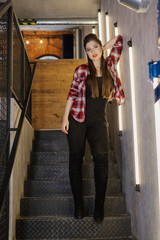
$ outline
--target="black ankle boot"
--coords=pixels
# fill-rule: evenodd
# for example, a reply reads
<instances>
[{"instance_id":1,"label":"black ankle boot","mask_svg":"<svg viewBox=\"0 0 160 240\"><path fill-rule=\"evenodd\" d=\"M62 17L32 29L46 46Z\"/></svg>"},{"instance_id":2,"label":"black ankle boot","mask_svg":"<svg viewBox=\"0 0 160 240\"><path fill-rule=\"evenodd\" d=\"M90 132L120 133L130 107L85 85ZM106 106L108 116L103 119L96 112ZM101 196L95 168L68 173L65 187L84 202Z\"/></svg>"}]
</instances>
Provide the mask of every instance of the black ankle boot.
<instances>
[{"instance_id":1,"label":"black ankle boot","mask_svg":"<svg viewBox=\"0 0 160 240\"><path fill-rule=\"evenodd\" d=\"M83 200L77 200L79 201L75 201L75 208L74 215L75 219L83 219L84 217L84 207Z\"/></svg>"},{"instance_id":2,"label":"black ankle boot","mask_svg":"<svg viewBox=\"0 0 160 240\"><path fill-rule=\"evenodd\" d=\"M102 154L95 154L93 155L94 163L94 171L95 189L95 193L96 191L95 198L95 204L94 215L94 219L97 223L101 223L103 221L104 217L104 209L105 195L107 183L108 175L108 154L106 153Z\"/></svg>"},{"instance_id":3,"label":"black ankle boot","mask_svg":"<svg viewBox=\"0 0 160 240\"><path fill-rule=\"evenodd\" d=\"M70 157L69 174L71 187L73 195L75 207L74 213L74 217L77 219L81 219L84 218L84 210L83 197L82 180L82 169L83 155L71 155Z\"/></svg>"},{"instance_id":4,"label":"black ankle boot","mask_svg":"<svg viewBox=\"0 0 160 240\"><path fill-rule=\"evenodd\" d=\"M104 217L104 209L97 211L95 209L94 214L94 218L95 222L100 223L103 221Z\"/></svg>"},{"instance_id":5,"label":"black ankle boot","mask_svg":"<svg viewBox=\"0 0 160 240\"><path fill-rule=\"evenodd\" d=\"M94 220L98 223L102 222L104 218L104 206L105 196L101 194L103 196L100 196L96 197L95 202L94 216Z\"/></svg>"}]
</instances>

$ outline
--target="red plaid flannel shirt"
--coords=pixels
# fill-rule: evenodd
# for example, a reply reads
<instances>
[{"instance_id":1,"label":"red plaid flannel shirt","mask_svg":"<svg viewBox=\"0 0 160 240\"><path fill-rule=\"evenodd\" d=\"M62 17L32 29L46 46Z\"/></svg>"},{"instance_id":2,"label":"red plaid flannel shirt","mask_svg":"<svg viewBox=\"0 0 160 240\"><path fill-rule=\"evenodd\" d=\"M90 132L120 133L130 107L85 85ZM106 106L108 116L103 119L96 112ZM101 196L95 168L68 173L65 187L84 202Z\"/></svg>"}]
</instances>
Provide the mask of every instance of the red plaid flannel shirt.
<instances>
[{"instance_id":1,"label":"red plaid flannel shirt","mask_svg":"<svg viewBox=\"0 0 160 240\"><path fill-rule=\"evenodd\" d=\"M88 63L80 65L76 68L73 77L73 82L72 82L70 90L68 94L67 100L71 99L73 102L70 113L74 118L76 120L79 122L84 122L85 120L86 97L86 83L87 75L89 74L89 70ZM124 92L122 88L121 82L118 76L117 69L116 71L116 66L118 62L119 61L123 46L123 39L121 35L120 34L117 38L109 56L108 56L106 60L107 62L107 66L114 80L114 87L112 91L111 96L108 100L113 100L111 99L116 98L118 104L123 104L125 100L125 97Z\"/></svg>"}]
</instances>

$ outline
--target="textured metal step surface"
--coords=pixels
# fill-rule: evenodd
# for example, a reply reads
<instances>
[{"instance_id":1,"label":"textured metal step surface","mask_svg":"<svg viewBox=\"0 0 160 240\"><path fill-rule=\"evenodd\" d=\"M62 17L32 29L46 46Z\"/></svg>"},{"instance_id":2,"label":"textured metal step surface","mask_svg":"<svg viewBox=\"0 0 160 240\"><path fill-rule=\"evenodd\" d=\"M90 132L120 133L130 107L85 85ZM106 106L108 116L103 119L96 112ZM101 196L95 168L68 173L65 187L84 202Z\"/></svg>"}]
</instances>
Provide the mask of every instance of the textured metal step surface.
<instances>
[{"instance_id":1,"label":"textured metal step surface","mask_svg":"<svg viewBox=\"0 0 160 240\"><path fill-rule=\"evenodd\" d=\"M53 180L64 179L68 179L68 168L67 163L65 167L64 164L60 164L55 167L47 166L43 166L29 165L28 168L28 179L41 180Z\"/></svg>"},{"instance_id":2,"label":"textured metal step surface","mask_svg":"<svg viewBox=\"0 0 160 240\"><path fill-rule=\"evenodd\" d=\"M54 197L50 198L22 198L21 201L21 211L20 215L23 216L73 216L74 210L74 202L72 197ZM109 197L107 196L105 200L105 216L115 216L126 213L125 202L125 200L123 196L115 197ZM94 208L94 197L84 197L84 201L86 216L93 216Z\"/></svg>"},{"instance_id":3,"label":"textured metal step surface","mask_svg":"<svg viewBox=\"0 0 160 240\"><path fill-rule=\"evenodd\" d=\"M108 239L104 238L106 239L102 238L104 239L97 238L96 240L97 240L136 240L131 237L127 237L129 238L106 238ZM55 239L51 238L47 238L47 240L75 240L75 238L73 239L69 238L71 239L67 239L57 238ZM90 238L85 239L87 238L84 239L83 237L83 240L95 240ZM31 239L34 240L43 240L45 239L41 239L37 238L39 239ZM82 239L76 238L76 240L82 240ZM32 240L30 239L23 239L26 240Z\"/></svg>"},{"instance_id":4,"label":"textured metal step surface","mask_svg":"<svg viewBox=\"0 0 160 240\"><path fill-rule=\"evenodd\" d=\"M54 196L72 196L69 180L65 180L61 179L62 180L46 181L35 181L37 180L31 181L32 180L26 181L24 183L24 196L27 197L34 196L38 197L49 196L47 197ZM109 177L107 187L107 195L110 196L116 196L121 195L121 180L119 179L110 179ZM84 196L90 196L94 195L95 192L94 181L93 179L86 179L84 180L83 181L83 188Z\"/></svg>"},{"instance_id":5,"label":"textured metal step surface","mask_svg":"<svg viewBox=\"0 0 160 240\"><path fill-rule=\"evenodd\" d=\"M66 134L64 133L60 130L35 130L34 135L36 140L37 139L49 139L58 138L63 137L61 138L66 138Z\"/></svg>"},{"instance_id":6,"label":"textured metal step surface","mask_svg":"<svg viewBox=\"0 0 160 240\"><path fill-rule=\"evenodd\" d=\"M53 152L31 152L30 157L30 164L37 165L51 165L57 163L68 163L69 161L69 153L66 151L55 151Z\"/></svg>"},{"instance_id":7,"label":"textured metal step surface","mask_svg":"<svg viewBox=\"0 0 160 240\"><path fill-rule=\"evenodd\" d=\"M43 131L35 131L35 139L33 142L33 151L31 154L31 158L30 165L28 167L28 179L24 183L24 198L21 199L21 217L17 219L16 228L16 239L37 240L103 240L131 240L131 234L130 217L125 214L126 210L125 205L125 199L122 195L121 186L121 180L118 176L117 164L116 164L113 151L109 151L108 157L109 165L109 176L106 195L105 206L105 216L104 221L100 224L95 223L93 219L95 186L93 178L94 168L93 162L88 142L86 142L86 149L84 158L83 173L83 191L86 214L87 217L81 220L77 220L73 218L74 206L69 180L68 167L69 157L68 144L66 135L59 130L47 130Z\"/></svg>"},{"instance_id":8,"label":"textured metal step surface","mask_svg":"<svg viewBox=\"0 0 160 240\"><path fill-rule=\"evenodd\" d=\"M54 166L54 167L59 164L61 163L68 164L69 160L69 156L68 152L64 152L66 151L62 152L32 152L31 155L31 160L30 164L33 165L50 165L51 167ZM118 173L117 164L111 163L113 162L109 161L109 173L108 173L110 178L113 177L113 178L118 177ZM93 161L86 161L84 159L84 165L87 166L91 166L92 169L94 167L90 164L93 164ZM91 170L92 172L92 178L93 176L93 170ZM86 165L87 164L89 165Z\"/></svg>"},{"instance_id":9,"label":"textured metal step surface","mask_svg":"<svg viewBox=\"0 0 160 240\"><path fill-rule=\"evenodd\" d=\"M131 235L130 228L130 218L125 215L124 216L114 217L110 217L104 218L103 222L100 224L95 223L91 217L87 217L81 220L77 220L70 217L66 218L62 217L58 218L52 217L45 217L23 218L17 219L16 230L16 239L20 239L31 238L29 239L40 238L42 239L47 238L65 238L74 239L78 238L83 239L89 238L96 239L100 238L104 239L109 238L123 237L127 238Z\"/></svg>"},{"instance_id":10,"label":"textured metal step surface","mask_svg":"<svg viewBox=\"0 0 160 240\"><path fill-rule=\"evenodd\" d=\"M131 237L123 238L125 237L120 238L122 237L118 238L106 238L108 239L104 238L106 239L102 238L104 239L100 238L102 239L98 238L96 240L136 240L134 239L130 236ZM66 239L62 238L64 239L60 238L55 238L57 239L53 238L55 239L51 238L47 238L47 240L75 240L75 238L74 239L72 238ZM87 238L84 239L84 237L83 240L95 240L95 239L88 238L86 239ZM39 238L37 239L31 239L34 240L45 240L41 238L42 239ZM82 240L82 239L78 238L76 238L76 240ZM30 239L23 239L26 240L32 240Z\"/></svg>"},{"instance_id":11,"label":"textured metal step surface","mask_svg":"<svg viewBox=\"0 0 160 240\"><path fill-rule=\"evenodd\" d=\"M49 140L47 139L33 140L33 151L49 152L56 151L65 151L63 150L67 151L69 150L68 145L67 139L65 138L57 138L55 139L51 139Z\"/></svg>"},{"instance_id":12,"label":"textured metal step surface","mask_svg":"<svg viewBox=\"0 0 160 240\"><path fill-rule=\"evenodd\" d=\"M68 178L69 176L68 164L64 163L55 163L57 164L47 165L29 165L28 168L28 178L31 179L41 179L48 180L57 179ZM83 176L83 178L93 178L94 176L94 165L92 164L83 164L82 172ZM112 164L109 164L108 177L111 178L118 178L117 166Z\"/></svg>"},{"instance_id":13,"label":"textured metal step surface","mask_svg":"<svg viewBox=\"0 0 160 240\"><path fill-rule=\"evenodd\" d=\"M65 139L67 142L67 138L66 134L65 134L60 130L36 130L35 133L35 140L54 140L58 138L60 139L61 138ZM90 152L88 141L86 141L86 152ZM109 156L111 157L112 155L112 159L114 157L114 153L113 151L109 151Z\"/></svg>"},{"instance_id":14,"label":"textured metal step surface","mask_svg":"<svg viewBox=\"0 0 160 240\"><path fill-rule=\"evenodd\" d=\"M62 151L42 152L39 151L35 152L31 152L31 160L33 163L34 164L47 164L51 165L54 162L68 162L69 160L69 152L64 150ZM86 154L84 158L84 163L93 163L92 156L91 158L91 153L87 153L90 155L87 159ZM111 152L108 152L108 156L109 162L114 163L113 158L113 156Z\"/></svg>"},{"instance_id":15,"label":"textured metal step surface","mask_svg":"<svg viewBox=\"0 0 160 240\"><path fill-rule=\"evenodd\" d=\"M24 182L24 196L27 197L34 196L32 197L53 196L72 196L71 189L69 182L70 181L63 181L65 180L57 181L34 181L29 180Z\"/></svg>"}]
</instances>

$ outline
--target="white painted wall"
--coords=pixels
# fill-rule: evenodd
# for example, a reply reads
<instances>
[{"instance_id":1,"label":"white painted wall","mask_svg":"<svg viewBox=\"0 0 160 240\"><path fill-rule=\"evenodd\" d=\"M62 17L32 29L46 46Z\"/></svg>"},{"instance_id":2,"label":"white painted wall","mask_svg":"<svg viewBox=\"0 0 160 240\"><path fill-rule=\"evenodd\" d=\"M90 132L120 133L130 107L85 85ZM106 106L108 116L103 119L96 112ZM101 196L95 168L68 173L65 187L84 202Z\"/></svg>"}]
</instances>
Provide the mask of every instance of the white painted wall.
<instances>
[{"instance_id":1,"label":"white painted wall","mask_svg":"<svg viewBox=\"0 0 160 240\"><path fill-rule=\"evenodd\" d=\"M27 173L27 165L29 164L30 158L30 153L32 149L32 141L34 137L34 131L32 127L26 118L25 117L23 125L18 147L14 165L11 177L10 184L10 197L9 218L9 240L13 240L16 239L15 234L16 222L16 218L18 218L20 214L20 198L23 197L23 193L24 179L26 179ZM10 120L11 128L16 128L18 125L19 118L21 113L21 110L18 105L14 99L11 99L11 118ZM12 146L15 134L15 132L11 132L10 141L11 146Z\"/></svg>"},{"instance_id":2,"label":"white painted wall","mask_svg":"<svg viewBox=\"0 0 160 240\"><path fill-rule=\"evenodd\" d=\"M121 77L126 97L126 101L123 107L123 125L124 127L123 136L121 140L123 163L123 187L126 197L127 211L130 213L132 222L132 232L138 240L160 240L160 233L159 228L160 224L158 206L158 187L157 166L156 147L155 130L154 107L154 94L152 86L148 80L149 76L148 69L148 62L152 60L156 60L160 59L160 51L157 47L158 37L157 14L157 0L150 0L150 5L147 13L137 13L119 4L117 0L101 0L101 8L103 15L103 44L106 40L105 36L106 32L105 27L105 12L108 11L110 20L110 33L111 37L114 37L114 23L118 22L119 31L124 40L124 47L121 59ZM131 102L130 76L129 65L129 54L127 42L132 37L133 49L133 56L136 92L136 103L137 119L138 135L140 178L141 189L140 193L135 192L134 154L133 143L132 115Z\"/></svg>"}]
</instances>

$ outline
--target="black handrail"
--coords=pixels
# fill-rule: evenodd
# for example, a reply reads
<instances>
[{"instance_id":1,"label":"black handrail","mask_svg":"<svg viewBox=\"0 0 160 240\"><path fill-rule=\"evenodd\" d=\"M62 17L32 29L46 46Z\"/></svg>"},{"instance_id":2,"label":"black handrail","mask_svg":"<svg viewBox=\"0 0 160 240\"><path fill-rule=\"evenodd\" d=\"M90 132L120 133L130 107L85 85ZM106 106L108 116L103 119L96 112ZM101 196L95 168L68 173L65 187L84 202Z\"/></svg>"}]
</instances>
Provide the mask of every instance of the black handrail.
<instances>
[{"instance_id":1,"label":"black handrail","mask_svg":"<svg viewBox=\"0 0 160 240\"><path fill-rule=\"evenodd\" d=\"M2 25L1 28L1 35L0 42L1 46L0 53L2 57L2 63L0 68L1 78L0 88L2 85L3 89L2 96L6 97L0 102L3 107L1 110L0 123L2 123L0 126L0 138L4 140L0 145L1 150L0 155L0 239L8 238L9 224L9 184L18 146L23 123L25 116L31 123L31 112L30 105L31 97L30 99L32 85L36 66L35 62L33 68L31 68L29 60L24 41L15 12L14 13L13 5L11 0L4 3L0 3L0 17ZM22 110L17 128L10 128L10 120L11 98L14 98L18 103L21 109ZM10 146L10 132L15 130L15 137L13 143L11 147L11 152L9 152Z\"/></svg>"},{"instance_id":2,"label":"black handrail","mask_svg":"<svg viewBox=\"0 0 160 240\"><path fill-rule=\"evenodd\" d=\"M14 140L9 158L7 166L5 175L3 180L2 187L0 193L0 216L1 218L3 207L3 206L6 194L7 194L10 178L12 171L16 154L17 149L19 140L22 127L24 119L27 109L31 93L31 92L36 66L37 63L36 62L32 63L34 64L32 72L31 80L27 90L25 99L23 108L21 114L18 126ZM1 160L1 156L0 158Z\"/></svg>"},{"instance_id":3,"label":"black handrail","mask_svg":"<svg viewBox=\"0 0 160 240\"><path fill-rule=\"evenodd\" d=\"M11 1L7 1L4 3L3 4L0 8L0 19L12 5L12 2Z\"/></svg>"},{"instance_id":4,"label":"black handrail","mask_svg":"<svg viewBox=\"0 0 160 240\"><path fill-rule=\"evenodd\" d=\"M6 135L2 149L0 157L0 165L3 160L3 158L6 148L10 134L10 128L9 128ZM0 196L1 196L1 195L0 194Z\"/></svg>"}]
</instances>

